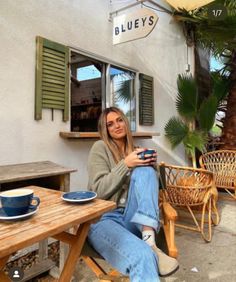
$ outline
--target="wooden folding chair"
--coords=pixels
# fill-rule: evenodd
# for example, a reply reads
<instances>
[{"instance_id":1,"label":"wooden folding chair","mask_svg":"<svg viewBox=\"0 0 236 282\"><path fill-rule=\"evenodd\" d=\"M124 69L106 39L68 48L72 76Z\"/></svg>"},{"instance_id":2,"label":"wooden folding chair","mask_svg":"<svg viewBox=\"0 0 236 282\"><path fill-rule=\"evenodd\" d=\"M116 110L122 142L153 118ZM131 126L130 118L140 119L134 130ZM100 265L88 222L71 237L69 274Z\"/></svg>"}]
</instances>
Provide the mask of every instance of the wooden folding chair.
<instances>
[{"instance_id":1,"label":"wooden folding chair","mask_svg":"<svg viewBox=\"0 0 236 282\"><path fill-rule=\"evenodd\" d=\"M163 225L160 231L157 236L156 241L161 249L166 252L171 256L177 258L178 252L175 243L175 226L174 222L175 222L177 218L177 214L174 208L170 204L165 202L160 204L160 206L162 213L163 221ZM92 270L97 277L100 282L122 282L129 281L128 277L123 275L114 269L108 272L104 268L99 262L98 259L103 259L89 244L87 241L82 251L82 257L87 266Z\"/></svg>"},{"instance_id":2,"label":"wooden folding chair","mask_svg":"<svg viewBox=\"0 0 236 282\"><path fill-rule=\"evenodd\" d=\"M195 224L192 224L183 223L183 221L175 223L178 226L186 229L200 232L203 238L206 242L210 242L212 238L212 224L219 224L219 216L216 205L217 197L218 193L215 187L213 177L213 173L206 170L187 167L168 165L161 163L160 168L161 176L164 188L162 193L163 199L163 203L169 203L176 208L181 208L189 212Z\"/></svg>"},{"instance_id":3,"label":"wooden folding chair","mask_svg":"<svg viewBox=\"0 0 236 282\"><path fill-rule=\"evenodd\" d=\"M201 167L210 171L214 173L215 179L216 187L220 189L225 189L236 201L236 150L219 150L215 151L212 151L204 154L200 156L199 162Z\"/></svg>"}]
</instances>

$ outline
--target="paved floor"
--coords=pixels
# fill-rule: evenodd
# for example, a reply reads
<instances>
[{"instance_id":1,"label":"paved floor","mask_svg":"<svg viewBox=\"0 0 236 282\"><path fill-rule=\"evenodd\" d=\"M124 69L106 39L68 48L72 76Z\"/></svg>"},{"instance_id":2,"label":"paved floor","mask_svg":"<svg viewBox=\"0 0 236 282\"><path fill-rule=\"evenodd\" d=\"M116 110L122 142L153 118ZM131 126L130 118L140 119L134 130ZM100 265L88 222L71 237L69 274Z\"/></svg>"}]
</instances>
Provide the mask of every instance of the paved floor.
<instances>
[{"instance_id":1,"label":"paved floor","mask_svg":"<svg viewBox=\"0 0 236 282\"><path fill-rule=\"evenodd\" d=\"M236 282L236 201L220 200L219 207L221 218L220 224L214 228L213 238L211 243L206 243L201 237L199 233L193 232L178 228L176 228L176 243L179 250L179 256L180 270L170 277L161 279L162 282L195 282L199 281L204 282L210 281L213 282ZM80 281L81 282L96 282L98 281L94 275L81 260L77 265L74 282ZM142 281L145 282L151 282L149 281Z\"/></svg>"}]
</instances>

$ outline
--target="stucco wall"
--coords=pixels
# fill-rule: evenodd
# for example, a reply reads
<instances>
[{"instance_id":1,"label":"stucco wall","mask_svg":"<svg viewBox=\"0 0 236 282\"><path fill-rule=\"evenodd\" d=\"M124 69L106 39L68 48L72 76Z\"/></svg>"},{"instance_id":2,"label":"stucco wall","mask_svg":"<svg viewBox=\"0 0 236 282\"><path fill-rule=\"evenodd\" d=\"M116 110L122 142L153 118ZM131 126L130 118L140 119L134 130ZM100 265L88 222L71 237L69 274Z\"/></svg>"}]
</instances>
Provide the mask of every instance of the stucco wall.
<instances>
[{"instance_id":1,"label":"stucco wall","mask_svg":"<svg viewBox=\"0 0 236 282\"><path fill-rule=\"evenodd\" d=\"M35 39L38 35L63 44L83 49L136 69L154 77L155 91L155 125L151 127L137 127L141 131L158 131L162 135L147 141L137 141L141 145L158 148L159 160L175 163L186 161L184 151L181 146L173 151L164 136L163 128L167 121L175 112L176 80L177 74L185 71L186 60L186 46L181 27L174 23L168 14L157 12L159 20L153 32L146 38L114 46L112 44L112 23L108 21L109 12L117 7L118 2L114 0L111 6L109 0L4 0L0 2L0 34L1 38L0 53L0 128L1 135L0 156L0 165L45 160L50 160L66 166L78 168L78 172L73 174L71 180L71 189L85 189L87 182L86 164L88 152L94 141L68 141L59 137L59 131L68 131L71 124L62 122L62 115L61 111L55 111L53 122L50 110L43 110L43 118L40 122L34 120L35 59ZM191 51L189 61L193 67L192 55ZM124 5L135 1L123 1Z\"/></svg>"}]
</instances>

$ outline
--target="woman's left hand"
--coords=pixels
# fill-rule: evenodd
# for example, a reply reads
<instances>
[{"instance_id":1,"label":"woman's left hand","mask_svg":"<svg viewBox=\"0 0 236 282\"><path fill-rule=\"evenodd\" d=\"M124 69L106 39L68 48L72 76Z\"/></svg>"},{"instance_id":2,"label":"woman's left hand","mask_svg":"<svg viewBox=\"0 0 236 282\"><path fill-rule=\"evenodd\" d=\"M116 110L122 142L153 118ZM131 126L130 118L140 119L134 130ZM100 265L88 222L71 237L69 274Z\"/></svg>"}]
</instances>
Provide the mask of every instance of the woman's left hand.
<instances>
[{"instance_id":1,"label":"woman's left hand","mask_svg":"<svg viewBox=\"0 0 236 282\"><path fill-rule=\"evenodd\" d=\"M154 150L156 152L154 153L153 153L149 155L150 154L145 154L145 159L144 157L145 162L145 165L154 166L156 165L157 159L157 152ZM153 150L153 149L143 148L138 148L137 150L141 149L142 150L141 152L144 152L147 150ZM139 154L140 152L140 150L138 153L138 157L140 158Z\"/></svg>"},{"instance_id":2,"label":"woman's left hand","mask_svg":"<svg viewBox=\"0 0 236 282\"><path fill-rule=\"evenodd\" d=\"M125 162L128 167L130 168L138 166L148 166L152 165L152 166L156 164L156 158L157 154L152 154L152 157L145 159L140 159L140 157L139 153L143 152L148 149L144 148L137 148L124 159Z\"/></svg>"}]
</instances>

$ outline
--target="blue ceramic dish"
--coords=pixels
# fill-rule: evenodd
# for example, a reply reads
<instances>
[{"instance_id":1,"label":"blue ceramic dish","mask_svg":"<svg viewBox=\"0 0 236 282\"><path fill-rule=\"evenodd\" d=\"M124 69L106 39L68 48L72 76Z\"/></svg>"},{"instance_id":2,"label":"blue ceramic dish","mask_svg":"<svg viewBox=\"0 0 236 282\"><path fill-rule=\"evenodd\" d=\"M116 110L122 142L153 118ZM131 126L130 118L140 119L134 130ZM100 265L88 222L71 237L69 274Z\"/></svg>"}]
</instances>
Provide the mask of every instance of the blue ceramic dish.
<instances>
[{"instance_id":1,"label":"blue ceramic dish","mask_svg":"<svg viewBox=\"0 0 236 282\"><path fill-rule=\"evenodd\" d=\"M27 212L24 214L19 215L15 216L10 216L6 214L2 208L0 208L0 220L5 220L9 221L10 220L15 220L13 221L18 220L25 219L31 216L36 213L39 209L38 207L33 207L29 208Z\"/></svg>"},{"instance_id":2,"label":"blue ceramic dish","mask_svg":"<svg viewBox=\"0 0 236 282\"><path fill-rule=\"evenodd\" d=\"M78 191L74 192L70 192L63 194L62 199L68 202L73 202L77 203L90 201L97 197L97 194L95 192L91 191Z\"/></svg>"}]
</instances>

